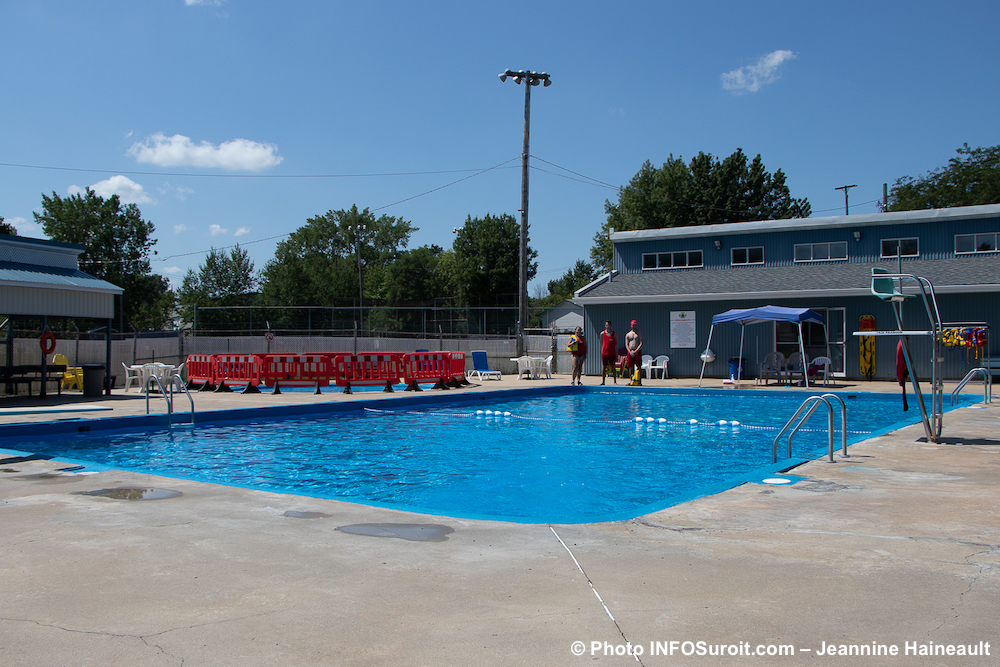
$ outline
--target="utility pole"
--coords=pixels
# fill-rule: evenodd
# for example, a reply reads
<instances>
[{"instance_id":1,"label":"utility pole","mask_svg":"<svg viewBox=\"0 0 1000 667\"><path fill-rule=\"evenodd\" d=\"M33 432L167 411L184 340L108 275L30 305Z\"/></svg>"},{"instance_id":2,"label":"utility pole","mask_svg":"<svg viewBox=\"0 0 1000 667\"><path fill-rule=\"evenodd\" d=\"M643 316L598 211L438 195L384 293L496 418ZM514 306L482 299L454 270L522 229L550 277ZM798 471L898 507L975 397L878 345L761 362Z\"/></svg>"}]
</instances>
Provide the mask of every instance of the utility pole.
<instances>
[{"instance_id":1,"label":"utility pole","mask_svg":"<svg viewBox=\"0 0 1000 667\"><path fill-rule=\"evenodd\" d=\"M851 188L857 187L857 185L846 185L835 188L837 190L844 190L845 200L845 215L849 215L848 196L848 190Z\"/></svg>"},{"instance_id":2,"label":"utility pole","mask_svg":"<svg viewBox=\"0 0 1000 667\"><path fill-rule=\"evenodd\" d=\"M513 71L508 69L499 75L501 82L505 82L508 77L512 77L517 85L525 81L525 101L522 164L521 213L519 248L519 277L517 339L517 356L523 356L525 352L524 333L528 317L527 273L528 197L528 174L530 111L530 87L542 84L546 87L551 86L550 74L531 71Z\"/></svg>"}]
</instances>

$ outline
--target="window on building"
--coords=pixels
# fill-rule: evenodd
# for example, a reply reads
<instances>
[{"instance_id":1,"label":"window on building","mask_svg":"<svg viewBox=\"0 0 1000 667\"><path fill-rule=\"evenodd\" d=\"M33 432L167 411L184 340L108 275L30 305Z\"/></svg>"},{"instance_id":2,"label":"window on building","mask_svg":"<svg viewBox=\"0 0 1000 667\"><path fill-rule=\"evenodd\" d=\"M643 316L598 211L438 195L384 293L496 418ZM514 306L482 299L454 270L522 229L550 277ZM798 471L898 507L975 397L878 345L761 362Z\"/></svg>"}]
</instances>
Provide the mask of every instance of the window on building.
<instances>
[{"instance_id":1,"label":"window on building","mask_svg":"<svg viewBox=\"0 0 1000 667\"><path fill-rule=\"evenodd\" d=\"M764 264L763 247L745 247L743 248L733 248L731 255L731 265Z\"/></svg>"},{"instance_id":2,"label":"window on building","mask_svg":"<svg viewBox=\"0 0 1000 667\"><path fill-rule=\"evenodd\" d=\"M881 244L881 258L893 258L898 256L907 257L914 257L919 256L919 244L917 238L902 238L898 239L882 239Z\"/></svg>"},{"instance_id":3,"label":"window on building","mask_svg":"<svg viewBox=\"0 0 1000 667\"><path fill-rule=\"evenodd\" d=\"M822 261L838 261L847 259L847 242L831 242L832 243L796 244L794 247L794 261L799 262Z\"/></svg>"},{"instance_id":4,"label":"window on building","mask_svg":"<svg viewBox=\"0 0 1000 667\"><path fill-rule=\"evenodd\" d=\"M647 253L643 254L643 270L675 268L691 268L703 266L703 260L702 251L698 250L671 252L661 253Z\"/></svg>"},{"instance_id":5,"label":"window on building","mask_svg":"<svg viewBox=\"0 0 1000 667\"><path fill-rule=\"evenodd\" d=\"M955 254L988 253L998 251L997 233L984 233L982 234L955 235Z\"/></svg>"}]
</instances>

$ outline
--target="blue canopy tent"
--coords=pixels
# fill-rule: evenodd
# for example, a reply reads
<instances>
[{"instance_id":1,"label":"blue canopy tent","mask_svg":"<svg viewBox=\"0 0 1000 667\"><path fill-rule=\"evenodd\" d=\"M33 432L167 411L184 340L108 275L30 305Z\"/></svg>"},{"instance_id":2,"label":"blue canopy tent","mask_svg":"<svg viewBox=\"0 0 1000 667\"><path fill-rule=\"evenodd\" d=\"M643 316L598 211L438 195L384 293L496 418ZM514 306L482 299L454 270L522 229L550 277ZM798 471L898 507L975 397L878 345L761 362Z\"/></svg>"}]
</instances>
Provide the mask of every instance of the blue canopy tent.
<instances>
[{"instance_id":1,"label":"blue canopy tent","mask_svg":"<svg viewBox=\"0 0 1000 667\"><path fill-rule=\"evenodd\" d=\"M703 379L706 364L713 355L709 354L713 332L716 324L728 322L739 322L742 326L739 358L742 360L745 328L747 324L756 324L765 322L782 321L797 323L799 332L799 349L803 359L806 360L802 327L803 322L811 322L823 325L825 330L825 320L823 316L810 309L804 308L792 308L768 305L762 307L746 309L735 309L713 316L712 324L704 353L701 355L703 362L699 385L700 387ZM803 375L808 388L808 371L804 369ZM739 375L742 371L742 361L738 363ZM828 348L829 344L828 336L824 335ZM737 377L738 382L742 377Z\"/></svg>"}]
</instances>

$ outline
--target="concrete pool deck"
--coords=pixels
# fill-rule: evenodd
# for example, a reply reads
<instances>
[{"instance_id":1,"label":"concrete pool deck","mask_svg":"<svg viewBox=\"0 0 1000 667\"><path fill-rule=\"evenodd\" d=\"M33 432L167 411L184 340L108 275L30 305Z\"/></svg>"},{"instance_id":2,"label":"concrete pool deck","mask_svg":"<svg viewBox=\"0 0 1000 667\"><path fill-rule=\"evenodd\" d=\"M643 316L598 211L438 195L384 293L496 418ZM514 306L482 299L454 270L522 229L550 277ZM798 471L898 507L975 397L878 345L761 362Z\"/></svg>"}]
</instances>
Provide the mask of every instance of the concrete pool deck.
<instances>
[{"instance_id":1,"label":"concrete pool deck","mask_svg":"<svg viewBox=\"0 0 1000 667\"><path fill-rule=\"evenodd\" d=\"M0 456L0 662L5 665L576 665L589 664L698 665L995 665L1000 648L1000 411L993 404L946 413L942 444L926 443L919 424L851 446L846 460L810 462L790 472L805 479L787 487L750 484L625 522L576 525L529 525L455 519L115 471L87 475L59 472L60 462ZM5 415L3 409L22 407L28 399L0 397L0 424L145 414L145 397L116 391L110 400L54 395L33 405L93 404L111 411ZM378 398L382 395L288 394L280 396L195 395L197 411ZM670 642L705 642L705 653L782 645L795 647L794 657L682 656L692 646ZM118 487L171 489L184 495L161 500L127 501L76 493ZM438 395L452 401L463 393L567 384L567 377L547 381L500 381ZM896 656L817 656L825 646L871 650L899 650ZM904 655L940 646L982 653L989 642L989 656ZM861 382L834 390L900 392L893 382ZM647 381L647 386L697 386L696 380ZM627 646L642 647L641 655L624 655ZM187 399L178 396L177 409L185 412Z\"/></svg>"}]
</instances>

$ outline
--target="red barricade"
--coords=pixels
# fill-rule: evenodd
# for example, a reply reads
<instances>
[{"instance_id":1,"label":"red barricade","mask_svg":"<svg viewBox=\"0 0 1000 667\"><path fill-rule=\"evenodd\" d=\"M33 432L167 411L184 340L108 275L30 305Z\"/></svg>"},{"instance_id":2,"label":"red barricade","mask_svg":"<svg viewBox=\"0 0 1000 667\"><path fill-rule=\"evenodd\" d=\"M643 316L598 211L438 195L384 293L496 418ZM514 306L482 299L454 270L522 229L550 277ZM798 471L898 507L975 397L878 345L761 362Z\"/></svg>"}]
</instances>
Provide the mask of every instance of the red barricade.
<instances>
[{"instance_id":1,"label":"red barricade","mask_svg":"<svg viewBox=\"0 0 1000 667\"><path fill-rule=\"evenodd\" d=\"M465 369L466 361L465 352L451 352L451 368L453 381L454 380L463 384L466 380Z\"/></svg>"},{"instance_id":2,"label":"red barricade","mask_svg":"<svg viewBox=\"0 0 1000 667\"><path fill-rule=\"evenodd\" d=\"M404 374L404 360L406 355L398 353L363 353L361 354L339 354L334 357L334 375L337 386L348 388L352 385L389 385L399 383Z\"/></svg>"},{"instance_id":3,"label":"red barricade","mask_svg":"<svg viewBox=\"0 0 1000 667\"><path fill-rule=\"evenodd\" d=\"M261 382L272 387L276 385L291 386L329 386L331 379L334 375L334 365L329 354L275 354L262 356Z\"/></svg>"},{"instance_id":4,"label":"red barricade","mask_svg":"<svg viewBox=\"0 0 1000 667\"><path fill-rule=\"evenodd\" d=\"M445 388L452 375L452 354L448 352L437 352L433 353L413 353L406 355L404 368L405 372L405 380L410 387L414 387L418 380L434 380L438 381L437 388Z\"/></svg>"},{"instance_id":5,"label":"red barricade","mask_svg":"<svg viewBox=\"0 0 1000 667\"><path fill-rule=\"evenodd\" d=\"M240 354L219 354L213 356L213 375L214 383L223 384L246 384L255 388L260 384L261 378L262 361L260 355Z\"/></svg>"},{"instance_id":6,"label":"red barricade","mask_svg":"<svg viewBox=\"0 0 1000 667\"><path fill-rule=\"evenodd\" d=\"M213 355L198 354L188 356L185 366L189 383L201 383L205 385L214 385L214 360Z\"/></svg>"}]
</instances>

